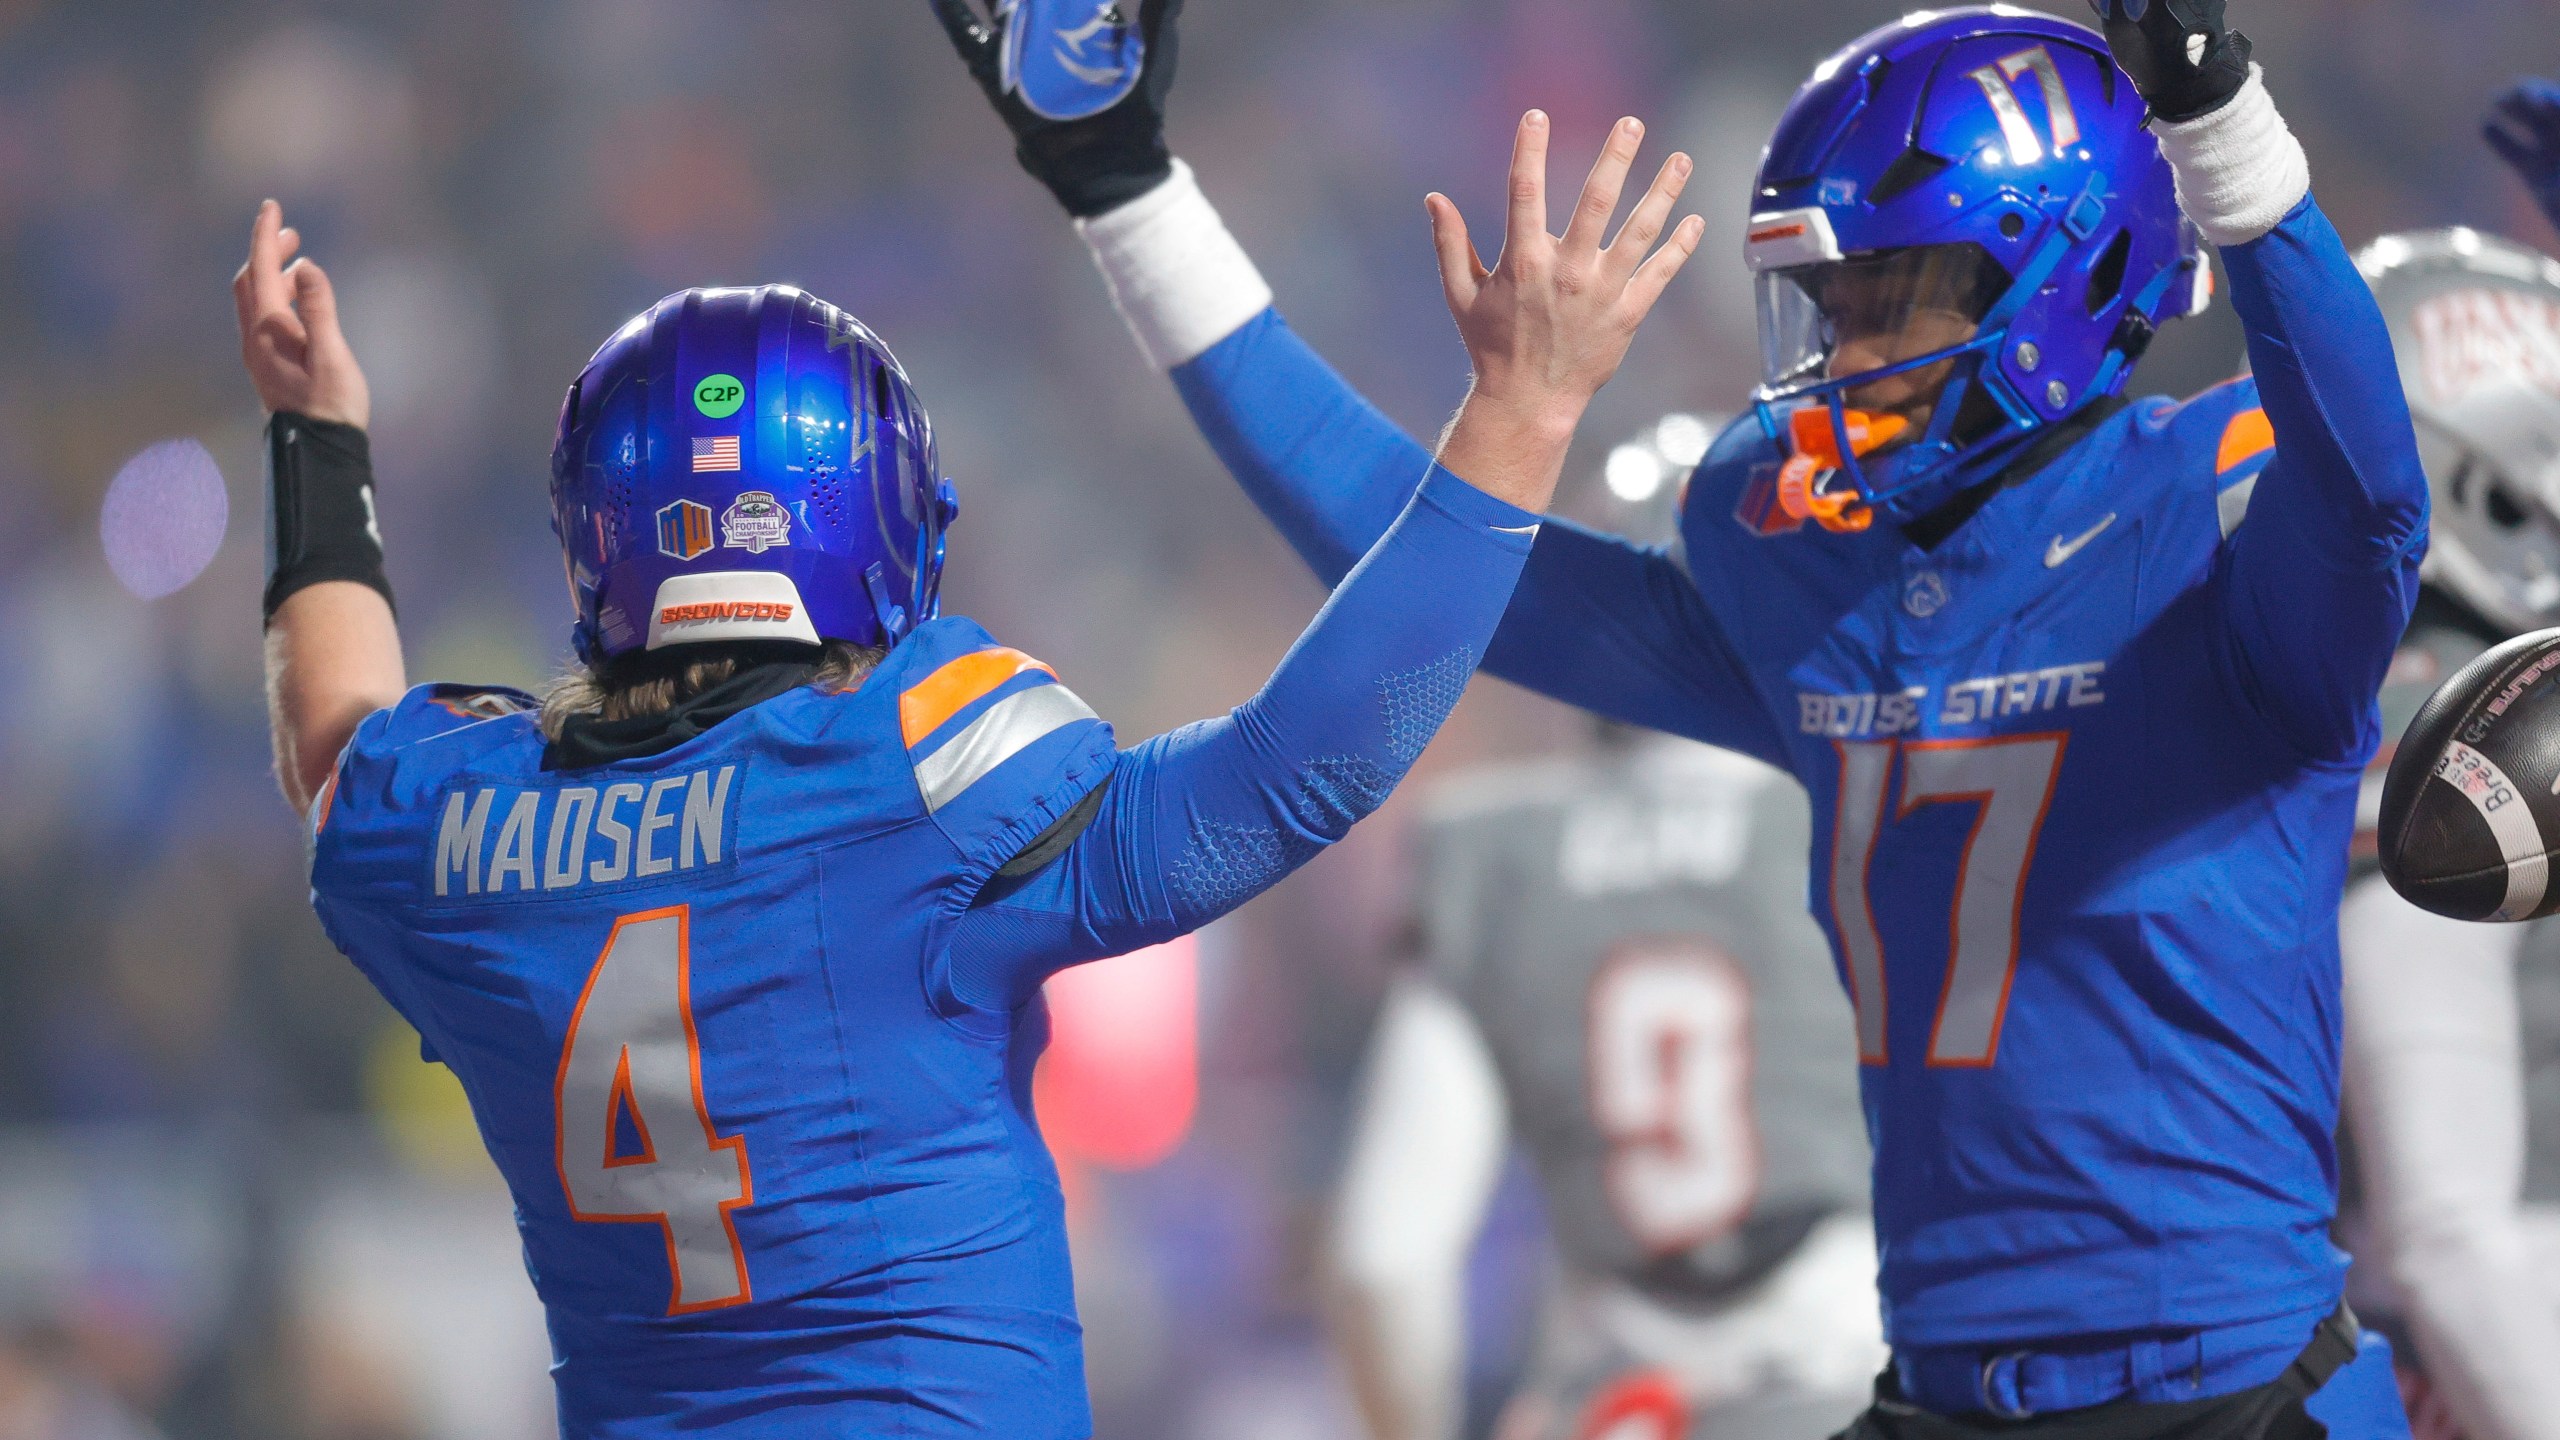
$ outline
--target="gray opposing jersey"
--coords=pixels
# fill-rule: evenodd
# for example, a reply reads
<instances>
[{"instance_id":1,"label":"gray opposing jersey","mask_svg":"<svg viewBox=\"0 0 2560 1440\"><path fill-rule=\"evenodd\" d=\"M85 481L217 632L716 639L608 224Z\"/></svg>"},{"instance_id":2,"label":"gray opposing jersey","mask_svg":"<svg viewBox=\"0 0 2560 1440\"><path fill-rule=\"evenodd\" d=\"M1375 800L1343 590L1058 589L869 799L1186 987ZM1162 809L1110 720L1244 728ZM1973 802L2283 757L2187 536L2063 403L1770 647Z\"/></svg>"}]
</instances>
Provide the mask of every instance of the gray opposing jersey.
<instances>
[{"instance_id":1,"label":"gray opposing jersey","mask_svg":"<svg viewBox=\"0 0 2560 1440\"><path fill-rule=\"evenodd\" d=\"M2560 920L2536 921L2517 958L2517 974L2528 1131L2523 1199L2532 1204L2560 1207Z\"/></svg>"},{"instance_id":2,"label":"gray opposing jersey","mask_svg":"<svg viewBox=\"0 0 2560 1440\"><path fill-rule=\"evenodd\" d=\"M1564 1261L1584 1274L1615 1277L1674 1305L1713 1301L1769 1273L1826 1217L1868 1207L1868 1159L1850 1014L1827 947L1807 912L1808 803L1795 782L1752 760L1689 743L1647 736L1611 757L1506 767L1447 782L1427 800L1421 875L1424 941L1429 969L1469 1010L1487 1040L1506 1092L1514 1130L1539 1173Z\"/></svg>"}]
</instances>

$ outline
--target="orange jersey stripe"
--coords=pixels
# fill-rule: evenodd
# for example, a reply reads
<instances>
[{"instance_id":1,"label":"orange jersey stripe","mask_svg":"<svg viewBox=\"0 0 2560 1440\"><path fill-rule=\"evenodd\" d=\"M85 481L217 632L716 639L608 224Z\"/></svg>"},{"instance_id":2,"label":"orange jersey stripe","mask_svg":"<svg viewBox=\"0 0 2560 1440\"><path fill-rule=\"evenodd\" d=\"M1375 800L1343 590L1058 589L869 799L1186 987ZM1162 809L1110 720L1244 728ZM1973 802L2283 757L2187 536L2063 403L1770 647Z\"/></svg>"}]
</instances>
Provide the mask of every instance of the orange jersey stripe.
<instances>
[{"instance_id":1,"label":"orange jersey stripe","mask_svg":"<svg viewBox=\"0 0 2560 1440\"><path fill-rule=\"evenodd\" d=\"M2251 409L2234 416L2227 426L2220 443L2217 459L2217 475L2226 474L2252 459L2274 448L2276 440L2270 421L2263 409Z\"/></svg>"},{"instance_id":2,"label":"orange jersey stripe","mask_svg":"<svg viewBox=\"0 0 2560 1440\"><path fill-rule=\"evenodd\" d=\"M1001 647L984 650L950 661L901 695L900 714L904 742L912 748L962 709L1023 673L1036 670L1056 677L1052 668L1020 651Z\"/></svg>"}]
</instances>

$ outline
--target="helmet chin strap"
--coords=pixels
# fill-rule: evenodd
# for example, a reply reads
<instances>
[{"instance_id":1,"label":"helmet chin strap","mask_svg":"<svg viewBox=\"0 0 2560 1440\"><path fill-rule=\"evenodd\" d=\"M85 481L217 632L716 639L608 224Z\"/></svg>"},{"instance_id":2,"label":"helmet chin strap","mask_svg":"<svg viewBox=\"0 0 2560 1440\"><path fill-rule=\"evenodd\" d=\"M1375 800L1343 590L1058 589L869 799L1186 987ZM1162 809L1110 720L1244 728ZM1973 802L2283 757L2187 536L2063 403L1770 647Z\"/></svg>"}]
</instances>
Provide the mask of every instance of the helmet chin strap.
<instances>
[{"instance_id":1,"label":"helmet chin strap","mask_svg":"<svg viewBox=\"0 0 2560 1440\"><path fill-rule=\"evenodd\" d=\"M882 563L875 561L866 568L863 575L865 587L872 602L887 645L893 648L910 633L912 622L907 609L891 599L885 579L885 571Z\"/></svg>"},{"instance_id":2,"label":"helmet chin strap","mask_svg":"<svg viewBox=\"0 0 2560 1440\"><path fill-rule=\"evenodd\" d=\"M1874 452L1904 435L1910 427L1906 417L1845 408L1836 394L1828 404L1807 406L1788 416L1793 455L1785 463L1777 483L1777 498L1783 512L1799 523L1813 521L1832 533L1859 533L1871 527L1875 514L1854 489L1827 489L1825 481L1840 474L1855 457Z\"/></svg>"}]
</instances>

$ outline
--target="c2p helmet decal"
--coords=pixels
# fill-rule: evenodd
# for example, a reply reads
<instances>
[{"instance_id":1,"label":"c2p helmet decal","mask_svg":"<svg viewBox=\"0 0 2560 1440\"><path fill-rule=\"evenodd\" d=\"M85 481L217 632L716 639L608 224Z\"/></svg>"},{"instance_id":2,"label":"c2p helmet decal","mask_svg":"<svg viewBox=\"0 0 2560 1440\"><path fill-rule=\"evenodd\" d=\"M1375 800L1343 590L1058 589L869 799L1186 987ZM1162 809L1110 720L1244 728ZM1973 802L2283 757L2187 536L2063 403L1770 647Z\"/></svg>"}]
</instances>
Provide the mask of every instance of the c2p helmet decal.
<instances>
[{"instance_id":1,"label":"c2p helmet decal","mask_svg":"<svg viewBox=\"0 0 2560 1440\"><path fill-rule=\"evenodd\" d=\"M939 473L931 424L903 369L879 338L846 312L788 286L680 291L626 324L599 349L564 401L553 459L552 506L576 608L575 648L589 663L664 644L756 638L891 645L936 613L947 527L957 511L953 487Z\"/></svg>"}]
</instances>

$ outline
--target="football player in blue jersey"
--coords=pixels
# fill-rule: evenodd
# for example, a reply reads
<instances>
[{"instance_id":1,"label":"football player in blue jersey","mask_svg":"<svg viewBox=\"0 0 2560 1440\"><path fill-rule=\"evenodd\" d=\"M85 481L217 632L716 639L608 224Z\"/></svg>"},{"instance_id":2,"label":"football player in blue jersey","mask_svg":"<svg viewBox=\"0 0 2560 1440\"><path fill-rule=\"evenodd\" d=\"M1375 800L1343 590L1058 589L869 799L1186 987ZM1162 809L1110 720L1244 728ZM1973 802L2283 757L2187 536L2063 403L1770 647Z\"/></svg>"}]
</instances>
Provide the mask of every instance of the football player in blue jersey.
<instances>
[{"instance_id":1,"label":"football player in blue jersey","mask_svg":"<svg viewBox=\"0 0 2560 1440\"><path fill-rule=\"evenodd\" d=\"M1381 804L1453 707L1508 601L1581 413L1703 231L1693 216L1664 236L1685 165L1645 196L1612 246L1587 208L1561 241L1546 234L1541 117L1531 117L1513 174L1513 219L1498 268L1477 265L1454 206L1430 200L1478 383L1417 489L1259 694L1229 715L1127 748L1045 665L936 610L946 533L957 507L920 400L884 344L850 315L787 286L683 291L608 338L562 405L551 487L584 670L545 698L479 686L407 686L371 500L364 379L339 329L332 287L267 203L235 287L247 364L269 412L272 570L266 592L271 708L282 788L312 825L314 901L325 929L459 1077L516 1204L529 1269L548 1310L563 1433L575 1437L1091 1434L1058 1183L1028 1108L1046 975L1195 929L1275 883Z\"/></svg>"},{"instance_id":2,"label":"football player in blue jersey","mask_svg":"<svg viewBox=\"0 0 2560 1440\"><path fill-rule=\"evenodd\" d=\"M2341 1305L2345 1259L2332 1244L2340 1023L2337 920L2362 765L2377 745L2376 691L2409 616L2427 536L2427 487L2376 304L2311 195L2307 162L2220 0L2100 0L2102 31L2003 5L1912 14L1823 60L1782 117L1754 184L1745 256L1760 281L1766 383L1689 484L1679 554L1553 522L1544 528L1485 666L1554 698L1768 759L1799 776L1813 797L1813 899L1857 1016L1891 1364L1856 1435L2012 1434L2405 1434L2386 1350ZM1265 284L1161 138L1164 83L1146 84L1080 131L1033 117L993 84L995 35L957 0L936 0L957 45L1020 139L1018 154L1075 214L1135 332L1249 492L1320 574L1338 577L1401 510L1422 452L1289 332ZM2208 301L2207 241L2221 251L2255 374L2184 402L2120 396L2155 329ZM1641 140L1628 121L1606 143L1622 167Z\"/></svg>"}]
</instances>

